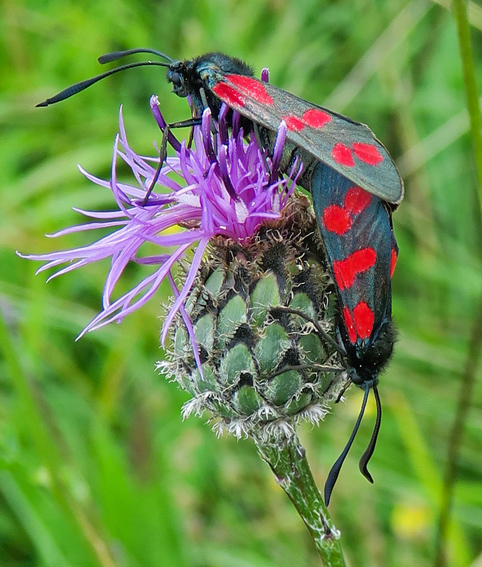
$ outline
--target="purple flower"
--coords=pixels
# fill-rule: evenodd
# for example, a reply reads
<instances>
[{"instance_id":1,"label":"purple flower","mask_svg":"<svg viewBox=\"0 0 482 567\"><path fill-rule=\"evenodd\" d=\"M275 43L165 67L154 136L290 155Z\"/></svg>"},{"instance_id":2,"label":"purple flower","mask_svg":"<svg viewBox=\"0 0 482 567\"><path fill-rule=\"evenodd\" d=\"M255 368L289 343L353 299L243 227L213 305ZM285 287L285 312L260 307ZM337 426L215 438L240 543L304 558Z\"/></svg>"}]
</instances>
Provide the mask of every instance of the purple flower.
<instances>
[{"instance_id":1,"label":"purple flower","mask_svg":"<svg viewBox=\"0 0 482 567\"><path fill-rule=\"evenodd\" d=\"M191 289L203 256L211 239L219 235L242 244L248 244L262 223L277 218L291 196L301 167L294 168L287 178L281 178L278 169L286 135L286 127L283 122L278 132L272 160L258 145L254 137L248 142L244 139L239 115L233 114L233 128L228 132L226 117L228 109L223 107L217 122L218 135L211 134L211 114L209 108L204 111L201 126L194 128L194 147L190 148L170 134L169 142L176 152L175 157L168 157L158 172L159 157L145 157L137 154L129 147L121 111L120 116L120 132L115 139L110 181L102 180L80 169L89 180L112 191L118 209L110 212L96 212L74 209L93 221L62 230L51 236L56 237L75 232L112 228L111 233L87 246L45 254L22 256L29 259L46 262L38 272L67 264L50 277L55 277L96 261L110 257L111 263L103 293L102 310L86 327L80 335L115 321L119 321L143 305L154 295L164 279L168 278L176 298L164 322L161 338L164 344L167 332L177 312L181 312L192 337L192 326L184 309L184 302ZM134 288L117 299L113 299L114 289L129 261L154 267ZM178 289L172 276L172 268L189 253L193 254L182 289ZM117 180L117 165L119 158L128 164L135 179L135 184L124 184ZM164 131L166 124L159 110L157 97L151 97L151 108L159 127ZM139 250L146 242L159 246L159 255L143 256ZM182 183L170 177L173 172ZM149 195L152 184L155 188Z\"/></svg>"}]
</instances>

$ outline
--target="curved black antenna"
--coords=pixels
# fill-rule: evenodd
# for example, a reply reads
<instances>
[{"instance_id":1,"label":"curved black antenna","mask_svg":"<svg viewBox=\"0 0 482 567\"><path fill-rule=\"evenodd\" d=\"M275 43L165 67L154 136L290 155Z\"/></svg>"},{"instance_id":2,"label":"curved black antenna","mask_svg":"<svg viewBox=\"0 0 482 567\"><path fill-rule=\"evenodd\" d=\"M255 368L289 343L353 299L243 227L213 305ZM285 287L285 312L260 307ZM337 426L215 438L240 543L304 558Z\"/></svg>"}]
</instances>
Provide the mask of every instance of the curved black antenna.
<instances>
[{"instance_id":1,"label":"curved black antenna","mask_svg":"<svg viewBox=\"0 0 482 567\"><path fill-rule=\"evenodd\" d=\"M325 505L328 506L334 486L338 477L344 461L351 447L359 428L364 414L370 390L370 386L368 383L365 387L365 393L361 409L358 416L357 421L347 444L337 460L332 467L327 478L324 489L324 495Z\"/></svg>"},{"instance_id":2,"label":"curved black antenna","mask_svg":"<svg viewBox=\"0 0 482 567\"><path fill-rule=\"evenodd\" d=\"M124 70L136 67L152 65L156 66L169 67L168 63L153 61L147 61L143 62L137 62L125 65L115 68L89 79L77 83L63 90L52 97L47 99L44 101L37 104L36 107L44 107L64 100L84 90L93 84L111 75Z\"/></svg>"},{"instance_id":3,"label":"curved black antenna","mask_svg":"<svg viewBox=\"0 0 482 567\"><path fill-rule=\"evenodd\" d=\"M98 58L98 63L103 64L110 62L115 61L126 56L137 53L150 53L158 56L164 59L170 63L174 63L174 60L165 54L157 50L149 48L135 48L127 50L111 52L103 55Z\"/></svg>"},{"instance_id":4,"label":"curved black antenna","mask_svg":"<svg viewBox=\"0 0 482 567\"><path fill-rule=\"evenodd\" d=\"M373 389L376 402L377 413L376 420L373 432L370 440L368 445L359 462L359 467L360 471L363 475L369 482L373 483L373 479L367 468L368 463L374 451L380 429L381 423L382 412L381 403L377 387L373 385Z\"/></svg>"}]
</instances>

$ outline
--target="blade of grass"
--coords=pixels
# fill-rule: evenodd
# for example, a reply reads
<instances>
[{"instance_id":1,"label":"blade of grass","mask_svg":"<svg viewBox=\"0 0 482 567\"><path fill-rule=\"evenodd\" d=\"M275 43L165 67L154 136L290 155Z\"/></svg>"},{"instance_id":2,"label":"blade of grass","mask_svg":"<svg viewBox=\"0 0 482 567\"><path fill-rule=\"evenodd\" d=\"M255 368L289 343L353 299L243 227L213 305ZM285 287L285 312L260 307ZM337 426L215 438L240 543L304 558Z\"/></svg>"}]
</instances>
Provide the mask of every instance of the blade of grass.
<instances>
[{"instance_id":1,"label":"blade of grass","mask_svg":"<svg viewBox=\"0 0 482 567\"><path fill-rule=\"evenodd\" d=\"M469 1L467 8L468 18L470 25L482 31L482 7L476 4L472 1ZM433 2L438 4L442 6L447 9L451 8L451 0L432 0Z\"/></svg>"},{"instance_id":2,"label":"blade of grass","mask_svg":"<svg viewBox=\"0 0 482 567\"><path fill-rule=\"evenodd\" d=\"M58 565L65 567L73 567L73 563L60 548L55 538L55 532L47 522L45 517L28 498L20 483L10 471L2 471L0 474L0 488L4 494L4 498L20 518L25 529L29 534L33 534L33 539L35 539L35 545L45 564Z\"/></svg>"},{"instance_id":3,"label":"blade of grass","mask_svg":"<svg viewBox=\"0 0 482 567\"><path fill-rule=\"evenodd\" d=\"M78 505L72 499L59 474L62 467L62 459L57 449L33 394L27 377L22 367L18 353L2 314L0 311L0 351L2 351L9 374L23 407L25 423L32 424L29 429L35 443L38 453L48 470L52 485L52 490L54 497L68 519L77 529L89 547L97 564L103 567L114 567L114 563L111 557L107 546Z\"/></svg>"},{"instance_id":4,"label":"blade of grass","mask_svg":"<svg viewBox=\"0 0 482 567\"><path fill-rule=\"evenodd\" d=\"M390 402L394 409L393 414L396 418L398 423L401 437L405 445L417 478L431 504L431 508L435 510L440 501L440 492L443 482L430 448L420 428L408 402L400 391L395 394ZM454 523L448 538L454 552L453 565L466 565L470 559L469 546L468 540L462 526L458 523Z\"/></svg>"},{"instance_id":5,"label":"blade of grass","mask_svg":"<svg viewBox=\"0 0 482 567\"><path fill-rule=\"evenodd\" d=\"M432 6L430 2L414 0L405 6L386 29L363 55L358 62L324 102L325 106L336 108L341 113L357 95L369 79L386 59L397 50L411 32L425 16Z\"/></svg>"}]
</instances>

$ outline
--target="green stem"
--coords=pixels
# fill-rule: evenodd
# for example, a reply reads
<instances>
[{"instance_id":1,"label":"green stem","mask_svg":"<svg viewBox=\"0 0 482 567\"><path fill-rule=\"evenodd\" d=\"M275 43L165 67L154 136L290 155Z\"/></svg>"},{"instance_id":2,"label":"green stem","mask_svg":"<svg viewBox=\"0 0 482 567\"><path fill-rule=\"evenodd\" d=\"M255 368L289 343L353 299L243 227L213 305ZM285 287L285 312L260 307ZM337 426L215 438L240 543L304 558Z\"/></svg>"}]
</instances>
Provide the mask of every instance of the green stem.
<instances>
[{"instance_id":1,"label":"green stem","mask_svg":"<svg viewBox=\"0 0 482 567\"><path fill-rule=\"evenodd\" d=\"M471 405L472 395L476 380L479 359L482 346L482 298L481 298L472 332L465 369L462 378L460 391L456 411L449 438L449 443L447 453L447 461L443 481L442 496L436 536L434 567L444 567L448 560L445 547L448 536L454 489L456 478L458 459L463 437L466 419Z\"/></svg>"},{"instance_id":2,"label":"green stem","mask_svg":"<svg viewBox=\"0 0 482 567\"><path fill-rule=\"evenodd\" d=\"M296 508L309 531L325 567L346 567L340 543L340 534L335 527L313 478L306 456L305 450L300 443L295 433L285 435L280 439L279 435L266 439L261 436L255 437L254 440L261 458L270 466L275 475L276 480L286 493Z\"/></svg>"},{"instance_id":3,"label":"green stem","mask_svg":"<svg viewBox=\"0 0 482 567\"><path fill-rule=\"evenodd\" d=\"M442 490L441 502L436 535L434 563L434 567L444 567L447 563L447 552L446 548L448 537L459 453L462 442L464 430L471 404L482 343L482 299L481 299L471 336L467 357L466 366L461 380L456 413L450 434L447 461ZM475 163L477 172L478 184L477 194L480 212L482 217L482 143L481 128L482 124L477 84L470 33L470 28L467 13L467 4L465 0L453 0L452 4L454 17L456 24L462 63L464 82L466 94Z\"/></svg>"},{"instance_id":4,"label":"green stem","mask_svg":"<svg viewBox=\"0 0 482 567\"><path fill-rule=\"evenodd\" d=\"M464 83L466 92L467 104L470 120L470 125L475 163L477 170L479 206L482 216L482 142L481 129L482 123L477 84L470 33L470 28L467 15L467 4L466 0L453 0L453 13L456 24L462 63Z\"/></svg>"}]
</instances>

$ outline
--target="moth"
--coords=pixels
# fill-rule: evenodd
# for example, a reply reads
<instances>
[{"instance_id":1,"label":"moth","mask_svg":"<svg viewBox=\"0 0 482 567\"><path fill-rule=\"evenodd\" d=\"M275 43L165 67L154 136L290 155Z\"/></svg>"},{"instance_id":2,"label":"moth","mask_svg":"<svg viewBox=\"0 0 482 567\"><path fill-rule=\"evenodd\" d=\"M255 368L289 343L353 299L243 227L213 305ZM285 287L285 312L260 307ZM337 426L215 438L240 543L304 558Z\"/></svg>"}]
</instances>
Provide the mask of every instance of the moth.
<instances>
[{"instance_id":1,"label":"moth","mask_svg":"<svg viewBox=\"0 0 482 567\"><path fill-rule=\"evenodd\" d=\"M297 182L311 193L319 229L330 265L338 297L337 334L349 367L351 381L364 390L365 395L357 421L346 447L330 471L325 487L325 501L328 506L335 482L362 420L370 390L374 392L377 414L374 430L368 446L360 461L360 470L369 481L374 482L366 467L376 445L381 422L381 405L378 389L379 374L386 366L392 354L395 337L391 305L391 281L398 254L392 223L392 212L402 200L404 192L403 181L388 151L367 126L342 115L302 99L293 94L255 77L251 67L239 59L219 53L210 53L184 61L177 61L156 50L141 48L107 54L98 59L100 63L107 63L135 53L152 53L165 61L144 61L123 65L72 86L39 104L45 106L64 100L111 74L139 66L154 65L167 67L167 81L173 85L173 92L181 97L189 97L192 117L171 126L199 125L203 111L209 106L215 121L223 103L243 116L246 129L255 133L263 147L272 152L280 125L283 121L287 127L286 141L280 166L286 172L297 159L303 162L303 171Z\"/></svg>"}]
</instances>

